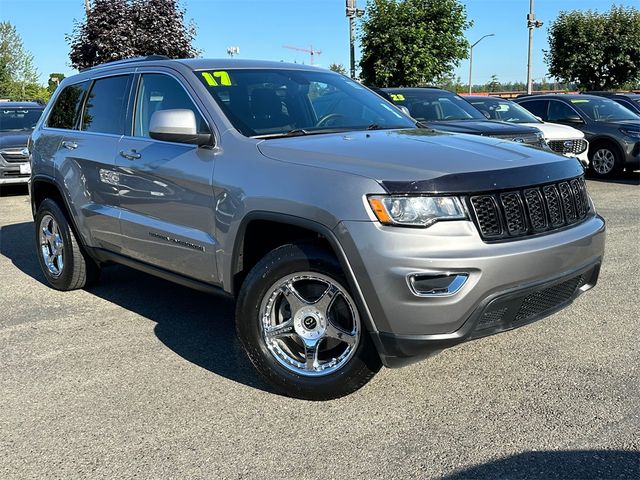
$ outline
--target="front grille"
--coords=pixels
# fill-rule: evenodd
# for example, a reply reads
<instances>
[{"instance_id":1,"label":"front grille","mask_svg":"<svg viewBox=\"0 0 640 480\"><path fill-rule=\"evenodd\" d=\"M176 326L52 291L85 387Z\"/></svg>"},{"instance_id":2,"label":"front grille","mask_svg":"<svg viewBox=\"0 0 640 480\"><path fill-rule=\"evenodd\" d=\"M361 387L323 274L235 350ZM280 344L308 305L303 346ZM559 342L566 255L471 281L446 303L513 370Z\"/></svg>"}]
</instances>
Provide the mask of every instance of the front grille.
<instances>
[{"instance_id":1,"label":"front grille","mask_svg":"<svg viewBox=\"0 0 640 480\"><path fill-rule=\"evenodd\" d=\"M570 299L574 294L579 285L582 283L582 275L580 275L557 285L537 291L525 296L514 318L515 322L522 322L547 312L553 310Z\"/></svg>"},{"instance_id":2,"label":"front grille","mask_svg":"<svg viewBox=\"0 0 640 480\"><path fill-rule=\"evenodd\" d=\"M547 232L573 224L583 220L587 217L590 208L584 178L580 177L570 180L542 186L534 186L520 190L491 194L473 196L469 199L472 215L481 235L484 240L500 240L520 237Z\"/></svg>"},{"instance_id":3,"label":"front grille","mask_svg":"<svg viewBox=\"0 0 640 480\"><path fill-rule=\"evenodd\" d=\"M469 338L476 338L511 329L534 321L549 315L571 302L579 293L579 289L588 284L592 287L596 281L599 267L595 266L568 279L559 280L554 284L542 285L535 289L529 289L520 293L515 293L496 298L487 305L480 315Z\"/></svg>"},{"instance_id":4,"label":"front grille","mask_svg":"<svg viewBox=\"0 0 640 480\"><path fill-rule=\"evenodd\" d=\"M29 160L29 156L22 153L24 147L17 149L15 148L7 149L0 151L0 154L6 162L18 163L25 162Z\"/></svg>"},{"instance_id":5,"label":"front grille","mask_svg":"<svg viewBox=\"0 0 640 480\"><path fill-rule=\"evenodd\" d=\"M585 139L573 139L571 140L551 140L547 142L551 150L563 154L580 154L587 150L588 144Z\"/></svg>"}]
</instances>

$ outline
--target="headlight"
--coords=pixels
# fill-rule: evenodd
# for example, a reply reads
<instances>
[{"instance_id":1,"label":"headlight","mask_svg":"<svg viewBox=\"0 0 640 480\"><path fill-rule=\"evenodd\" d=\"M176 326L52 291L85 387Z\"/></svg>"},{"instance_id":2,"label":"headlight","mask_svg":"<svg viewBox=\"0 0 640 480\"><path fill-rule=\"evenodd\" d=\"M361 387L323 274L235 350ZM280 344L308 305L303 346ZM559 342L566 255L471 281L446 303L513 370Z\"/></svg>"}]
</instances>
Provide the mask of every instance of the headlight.
<instances>
[{"instance_id":1,"label":"headlight","mask_svg":"<svg viewBox=\"0 0 640 480\"><path fill-rule=\"evenodd\" d=\"M381 196L375 195L368 197L368 201L374 213L380 222L386 225L392 225L426 227L440 220L452 220L468 218L461 201L456 197L399 196Z\"/></svg>"},{"instance_id":2,"label":"headlight","mask_svg":"<svg viewBox=\"0 0 640 480\"><path fill-rule=\"evenodd\" d=\"M640 139L640 130L636 130L624 128L620 128L620 132L628 136L636 139Z\"/></svg>"},{"instance_id":3,"label":"headlight","mask_svg":"<svg viewBox=\"0 0 640 480\"><path fill-rule=\"evenodd\" d=\"M535 133L535 134L538 144L540 147L550 149L546 141L543 133L541 132L537 132L539 133Z\"/></svg>"}]
</instances>

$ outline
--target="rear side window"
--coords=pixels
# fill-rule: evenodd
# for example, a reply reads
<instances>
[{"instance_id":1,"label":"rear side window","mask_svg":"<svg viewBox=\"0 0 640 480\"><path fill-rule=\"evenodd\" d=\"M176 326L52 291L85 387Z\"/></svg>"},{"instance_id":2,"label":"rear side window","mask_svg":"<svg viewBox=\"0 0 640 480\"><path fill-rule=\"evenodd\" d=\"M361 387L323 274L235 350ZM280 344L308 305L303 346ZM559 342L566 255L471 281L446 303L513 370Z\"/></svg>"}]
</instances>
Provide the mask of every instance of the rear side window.
<instances>
[{"instance_id":1,"label":"rear side window","mask_svg":"<svg viewBox=\"0 0 640 480\"><path fill-rule=\"evenodd\" d=\"M569 118L573 116L578 116L575 110L566 104L559 101L551 101L549 106L548 121L552 122L557 121L564 121Z\"/></svg>"},{"instance_id":2,"label":"rear side window","mask_svg":"<svg viewBox=\"0 0 640 480\"><path fill-rule=\"evenodd\" d=\"M143 74L140 79L135 111L134 128L134 136L141 137L149 137L149 125L151 117L155 111L175 109L187 109L193 111L198 127L198 133L210 133L209 128L193 102L180 83L170 76L161 74Z\"/></svg>"},{"instance_id":3,"label":"rear side window","mask_svg":"<svg viewBox=\"0 0 640 480\"><path fill-rule=\"evenodd\" d=\"M548 100L534 100L530 101L522 102L521 105L528 110L534 115L541 118L546 121L547 119L547 110Z\"/></svg>"},{"instance_id":4,"label":"rear side window","mask_svg":"<svg viewBox=\"0 0 640 480\"><path fill-rule=\"evenodd\" d=\"M89 84L89 81L65 87L57 98L47 121L47 126L52 128L69 129L73 129L77 128L80 111L84 94Z\"/></svg>"},{"instance_id":5,"label":"rear side window","mask_svg":"<svg viewBox=\"0 0 640 480\"><path fill-rule=\"evenodd\" d=\"M129 93L129 84L130 76L126 75L103 78L96 80L91 88L86 100L81 123L82 123L81 130L91 132L95 132L111 134L123 134Z\"/></svg>"}]
</instances>

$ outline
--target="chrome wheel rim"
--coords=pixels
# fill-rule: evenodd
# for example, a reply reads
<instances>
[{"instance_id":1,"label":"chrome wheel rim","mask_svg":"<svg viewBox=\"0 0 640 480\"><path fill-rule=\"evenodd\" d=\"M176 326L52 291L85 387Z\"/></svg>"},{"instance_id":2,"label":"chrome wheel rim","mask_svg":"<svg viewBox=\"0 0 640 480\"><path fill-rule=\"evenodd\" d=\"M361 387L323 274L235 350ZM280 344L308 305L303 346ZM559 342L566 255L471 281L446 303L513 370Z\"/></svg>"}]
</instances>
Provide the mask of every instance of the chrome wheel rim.
<instances>
[{"instance_id":1,"label":"chrome wheel rim","mask_svg":"<svg viewBox=\"0 0 640 480\"><path fill-rule=\"evenodd\" d=\"M615 157L612 151L608 149L603 148L596 151L592 159L592 164L593 168L597 173L602 174L606 174L610 173L613 169L615 164Z\"/></svg>"},{"instance_id":2,"label":"chrome wheel rim","mask_svg":"<svg viewBox=\"0 0 640 480\"><path fill-rule=\"evenodd\" d=\"M61 275L64 268L64 245L58 224L52 216L47 214L41 219L39 230L39 240L42 258L48 271L52 276L57 278Z\"/></svg>"},{"instance_id":3,"label":"chrome wheel rim","mask_svg":"<svg viewBox=\"0 0 640 480\"><path fill-rule=\"evenodd\" d=\"M297 374L309 377L329 375L344 367L352 357L358 347L361 336L361 327L359 315L353 299L339 283L327 276L313 272L302 272L285 276L274 283L263 298L260 310L260 322L262 337L271 355L286 369Z\"/></svg>"}]
</instances>

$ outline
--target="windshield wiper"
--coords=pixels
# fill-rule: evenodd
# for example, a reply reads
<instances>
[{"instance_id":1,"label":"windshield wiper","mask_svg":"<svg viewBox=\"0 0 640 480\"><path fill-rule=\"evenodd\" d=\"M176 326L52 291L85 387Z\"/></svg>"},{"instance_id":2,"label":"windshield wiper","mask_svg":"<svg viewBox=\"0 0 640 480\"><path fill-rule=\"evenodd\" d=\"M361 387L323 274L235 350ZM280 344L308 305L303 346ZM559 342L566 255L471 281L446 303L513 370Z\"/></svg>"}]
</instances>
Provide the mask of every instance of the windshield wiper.
<instances>
[{"instance_id":1,"label":"windshield wiper","mask_svg":"<svg viewBox=\"0 0 640 480\"><path fill-rule=\"evenodd\" d=\"M300 128L291 130L287 132L283 132L271 134L257 135L250 137L256 139L262 139L279 138L300 136L342 132L352 130L352 128L338 127L332 127L330 128L324 128L320 129L308 130Z\"/></svg>"}]
</instances>

